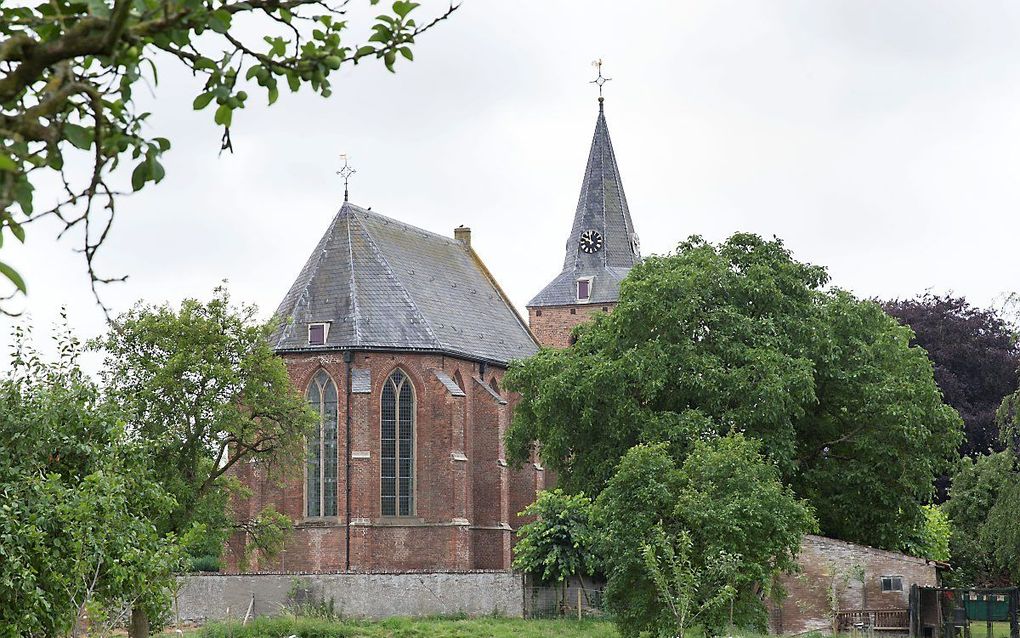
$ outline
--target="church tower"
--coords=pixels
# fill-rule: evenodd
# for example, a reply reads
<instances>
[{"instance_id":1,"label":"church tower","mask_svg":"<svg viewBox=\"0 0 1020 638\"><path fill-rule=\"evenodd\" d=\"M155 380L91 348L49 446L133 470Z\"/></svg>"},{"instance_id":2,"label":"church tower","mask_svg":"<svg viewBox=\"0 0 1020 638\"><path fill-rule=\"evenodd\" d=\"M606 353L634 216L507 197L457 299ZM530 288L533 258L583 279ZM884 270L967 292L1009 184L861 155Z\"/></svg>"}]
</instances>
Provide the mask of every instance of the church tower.
<instances>
[{"instance_id":1,"label":"church tower","mask_svg":"<svg viewBox=\"0 0 1020 638\"><path fill-rule=\"evenodd\" d=\"M596 125L571 231L567 241L563 266L561 273L527 304L530 328L543 346L566 347L570 345L572 329L598 312L611 310L618 300L619 285L631 268L640 261L639 241L632 222L604 113L604 99L600 97Z\"/></svg>"}]
</instances>

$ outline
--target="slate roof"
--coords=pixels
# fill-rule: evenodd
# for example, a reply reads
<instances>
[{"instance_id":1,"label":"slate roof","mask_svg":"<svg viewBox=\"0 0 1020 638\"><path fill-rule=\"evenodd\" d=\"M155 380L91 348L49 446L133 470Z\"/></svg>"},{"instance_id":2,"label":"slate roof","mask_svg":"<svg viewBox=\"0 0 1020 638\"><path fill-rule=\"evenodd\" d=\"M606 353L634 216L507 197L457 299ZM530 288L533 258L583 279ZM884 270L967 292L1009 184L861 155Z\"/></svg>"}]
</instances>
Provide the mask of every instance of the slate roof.
<instances>
[{"instance_id":1,"label":"slate roof","mask_svg":"<svg viewBox=\"0 0 1020 638\"><path fill-rule=\"evenodd\" d=\"M502 364L537 352L537 342L473 251L461 241L423 230L345 202L314 250L276 312L283 321L271 337L271 345L279 352L351 349L375 350L431 351ZM306 325L317 322L330 322L325 345L309 345Z\"/></svg>"},{"instance_id":2,"label":"slate roof","mask_svg":"<svg viewBox=\"0 0 1020 638\"><path fill-rule=\"evenodd\" d=\"M466 394L463 389L461 389L454 379L441 370L433 370L434 374L452 396L462 397L467 395Z\"/></svg>"},{"instance_id":3,"label":"slate roof","mask_svg":"<svg viewBox=\"0 0 1020 638\"><path fill-rule=\"evenodd\" d=\"M630 269L640 261L639 248L605 118L603 103L600 97L597 121L571 232L566 244L566 252L562 272L526 305L535 307L577 304L576 283L578 278L593 277L590 299L586 303L595 304L617 301L619 284ZM579 240L582 233L590 228L603 235L604 248L589 255L580 249Z\"/></svg>"}]
</instances>

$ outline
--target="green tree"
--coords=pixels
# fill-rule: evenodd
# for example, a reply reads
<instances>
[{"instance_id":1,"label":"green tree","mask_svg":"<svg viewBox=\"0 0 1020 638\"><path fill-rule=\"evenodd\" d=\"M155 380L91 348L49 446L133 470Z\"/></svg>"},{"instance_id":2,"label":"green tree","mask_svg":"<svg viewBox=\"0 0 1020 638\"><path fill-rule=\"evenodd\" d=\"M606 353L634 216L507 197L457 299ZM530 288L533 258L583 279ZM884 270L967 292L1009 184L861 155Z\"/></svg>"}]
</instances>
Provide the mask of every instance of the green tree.
<instances>
[{"instance_id":1,"label":"green tree","mask_svg":"<svg viewBox=\"0 0 1020 638\"><path fill-rule=\"evenodd\" d=\"M168 609L179 553L174 537L158 534L149 521L174 508L173 498L152 481L150 460L125 428L126 416L78 367L78 343L66 334L59 338L60 360L47 364L26 344L27 334L19 329L14 336L18 345L9 370L0 381L0 529L0 636L63 636L75 629L78 618L87 615L94 628L119 624L125 607L140 607L156 618Z\"/></svg>"},{"instance_id":2,"label":"green tree","mask_svg":"<svg viewBox=\"0 0 1020 638\"><path fill-rule=\"evenodd\" d=\"M1020 552L1020 538L1013 532L1015 512L1020 510L1020 475L1017 471L1014 455L1008 450L970 458L964 458L952 479L949 498L942 506L951 523L950 550L954 569L947 574L947 579L957 586L991 586L1010 584L1012 578L1020 577L1020 563L1016 560Z\"/></svg>"},{"instance_id":3,"label":"green tree","mask_svg":"<svg viewBox=\"0 0 1020 638\"><path fill-rule=\"evenodd\" d=\"M514 547L513 568L531 574L541 582L552 583L562 586L565 597L567 580L574 575L581 577L593 575L598 567L594 551L595 533L590 520L592 503L584 494L566 494L560 489L540 492L536 500L520 513L525 516L535 516L534 520L522 526L517 533L518 541Z\"/></svg>"},{"instance_id":4,"label":"green tree","mask_svg":"<svg viewBox=\"0 0 1020 638\"><path fill-rule=\"evenodd\" d=\"M927 505L923 507L924 524L917 536L916 540L909 543L906 550L913 555L938 561L949 562L951 558L950 541L952 534L952 527L948 516L942 506L936 505Z\"/></svg>"},{"instance_id":5,"label":"green tree","mask_svg":"<svg viewBox=\"0 0 1020 638\"><path fill-rule=\"evenodd\" d=\"M660 524L653 529L652 541L642 546L642 553L648 574L655 586L658 601L662 607L667 620L659 626L659 634L663 636L684 638L688 630L704 616L711 616L732 601L736 593L730 582L735 563L725 555L720 556L703 567L696 567L691 558L692 542L688 533L682 530L675 541L667 537ZM712 587L720 582L726 583L720 586Z\"/></svg>"},{"instance_id":6,"label":"green tree","mask_svg":"<svg viewBox=\"0 0 1020 638\"><path fill-rule=\"evenodd\" d=\"M155 520L160 533L178 536L193 555L205 555L211 546L220 546L235 531L245 532L252 546L269 553L278 548L289 519L268 507L252 519L236 518L229 508L230 498L244 492L229 470L239 463L256 462L271 471L277 461L298 458L304 433L317 422L302 396L292 387L283 361L267 345L270 326L256 321L256 309L251 306L233 307L226 291L220 288L209 303L186 299L179 309L139 305L116 320L109 334L97 343L107 352L102 376L107 388L131 417L134 435L142 441L157 470L155 480L176 498L176 508ZM144 614L137 614L136 636L146 631Z\"/></svg>"},{"instance_id":7,"label":"green tree","mask_svg":"<svg viewBox=\"0 0 1020 638\"><path fill-rule=\"evenodd\" d=\"M248 105L249 91L261 91L273 105L283 85L295 92L305 85L326 98L332 93L330 78L341 67L371 58L380 59L391 72L399 56L411 61L414 39L456 9L453 5L421 25L413 17L417 2L397 0L361 34L351 35L350 0L334 4L316 0L41 0L37 2L8 2L0 5L0 235L24 241L26 223L49 215L58 218L65 231L83 227L82 247L93 287L108 280L94 271L94 254L108 234L122 186L108 179L121 167L130 173L130 188L135 191L164 177L160 157L170 148L171 140L148 133L149 115L132 99L136 88L157 86L160 71L180 64L197 78L194 109L213 107L211 117L223 129L222 148L231 150L230 131L238 111ZM64 189L40 207L33 193L48 173L58 173ZM0 261L0 274L22 293L27 289L21 275ZM64 168L88 162L87 174Z\"/></svg>"},{"instance_id":8,"label":"green tree","mask_svg":"<svg viewBox=\"0 0 1020 638\"><path fill-rule=\"evenodd\" d=\"M761 443L739 433L696 441L684 462L678 465L666 444L638 445L627 452L605 490L596 500L595 519L599 532L598 550L607 576L606 598L625 636L635 636L642 631L674 631L683 624L677 617L679 606L688 620L693 610L701 610L700 622L711 630L727 623L727 612L718 606L718 596L731 590L729 614L737 624L763 629L765 622L764 601L777 574L793 570L803 535L816 528L810 507L781 482L778 469L761 455Z\"/></svg>"},{"instance_id":9,"label":"green tree","mask_svg":"<svg viewBox=\"0 0 1020 638\"><path fill-rule=\"evenodd\" d=\"M544 463L557 471L565 489L596 495L604 488L624 453L636 444L665 442L673 459L682 463L695 441L707 434L725 434L735 427L762 442L765 455L778 466L783 480L813 504L823 532L843 539L891 549L902 549L923 525L922 504L931 496L933 478L950 465L962 436L959 415L943 403L925 351L909 345L911 334L872 302L859 300L843 290L828 289L825 269L795 261L779 240L767 241L755 235L737 234L716 247L694 236L670 255L645 259L621 285L619 302L614 311L578 328L576 345L564 350L546 350L509 368L506 385L523 395L507 435L508 453L515 462L525 462L537 440Z\"/></svg>"}]
</instances>

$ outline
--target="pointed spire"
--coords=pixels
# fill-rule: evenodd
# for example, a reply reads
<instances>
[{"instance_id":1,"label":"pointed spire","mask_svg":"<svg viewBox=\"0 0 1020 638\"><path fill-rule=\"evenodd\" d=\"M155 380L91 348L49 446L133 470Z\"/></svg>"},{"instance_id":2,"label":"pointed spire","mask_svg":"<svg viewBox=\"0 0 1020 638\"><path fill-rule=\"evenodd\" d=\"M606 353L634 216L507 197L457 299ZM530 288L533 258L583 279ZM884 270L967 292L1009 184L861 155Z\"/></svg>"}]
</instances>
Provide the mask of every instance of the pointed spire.
<instances>
[{"instance_id":1,"label":"pointed spire","mask_svg":"<svg viewBox=\"0 0 1020 638\"><path fill-rule=\"evenodd\" d=\"M617 163L604 113L604 99L600 98L597 120L570 237L567 242L564 269L575 264L593 266L599 264L612 267L630 268L640 260L639 250ZM603 244L602 249L588 253L581 244L582 234L591 229L601 236Z\"/></svg>"},{"instance_id":2,"label":"pointed spire","mask_svg":"<svg viewBox=\"0 0 1020 638\"><path fill-rule=\"evenodd\" d=\"M587 303L604 303L617 301L619 284L629 269L640 261L639 241L632 222L604 112L604 99L600 97L597 120L570 235L567 241L563 269L559 276L529 303L528 307L575 304L579 302L576 286L579 279L591 278L591 293Z\"/></svg>"}]
</instances>

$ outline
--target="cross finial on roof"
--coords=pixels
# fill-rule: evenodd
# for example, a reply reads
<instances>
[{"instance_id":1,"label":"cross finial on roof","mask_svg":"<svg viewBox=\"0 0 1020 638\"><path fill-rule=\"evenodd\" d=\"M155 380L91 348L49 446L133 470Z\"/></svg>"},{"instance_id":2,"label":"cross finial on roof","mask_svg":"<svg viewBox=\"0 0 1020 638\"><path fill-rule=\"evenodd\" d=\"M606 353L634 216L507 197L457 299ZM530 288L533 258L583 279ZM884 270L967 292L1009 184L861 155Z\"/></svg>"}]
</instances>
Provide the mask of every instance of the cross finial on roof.
<instances>
[{"instance_id":1,"label":"cross finial on roof","mask_svg":"<svg viewBox=\"0 0 1020 638\"><path fill-rule=\"evenodd\" d=\"M589 82L598 86L599 94L599 99L600 107L604 100L602 93L604 84L613 78L604 77L601 70L603 62L600 58L592 62L597 71L597 78Z\"/></svg>"},{"instance_id":2,"label":"cross finial on roof","mask_svg":"<svg viewBox=\"0 0 1020 638\"><path fill-rule=\"evenodd\" d=\"M343 166L336 173L342 177L344 181L345 192L344 193L344 202L349 201L349 190L348 192L349 178L357 171L349 165L347 154L341 154L340 157L343 162Z\"/></svg>"}]
</instances>

